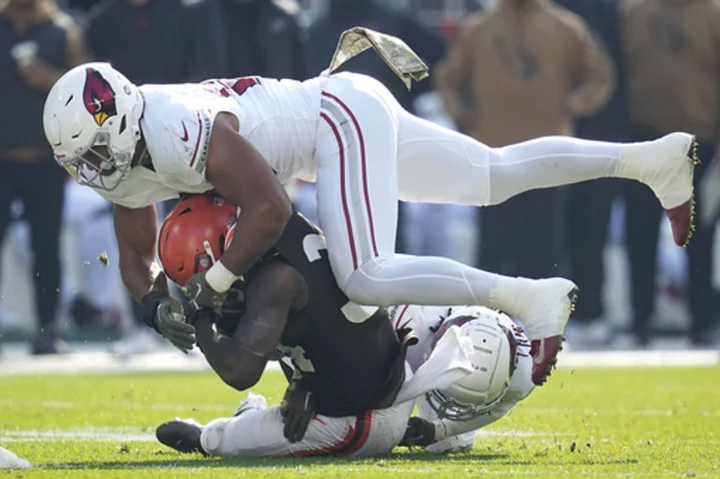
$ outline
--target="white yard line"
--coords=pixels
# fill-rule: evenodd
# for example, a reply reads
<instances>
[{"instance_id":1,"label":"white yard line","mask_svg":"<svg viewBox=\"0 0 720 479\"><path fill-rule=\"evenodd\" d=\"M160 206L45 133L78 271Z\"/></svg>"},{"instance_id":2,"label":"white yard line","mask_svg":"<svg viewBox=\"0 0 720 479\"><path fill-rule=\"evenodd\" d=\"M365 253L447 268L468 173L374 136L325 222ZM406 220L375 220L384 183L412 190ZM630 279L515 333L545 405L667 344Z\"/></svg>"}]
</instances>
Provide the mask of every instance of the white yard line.
<instances>
[{"instance_id":1,"label":"white yard line","mask_svg":"<svg viewBox=\"0 0 720 479\"><path fill-rule=\"evenodd\" d=\"M72 440L77 441L100 441L104 442L149 441L156 441L153 430L149 432L140 428L83 428L81 429L61 429L42 431L4 431L0 430L0 442L51 442Z\"/></svg>"},{"instance_id":2,"label":"white yard line","mask_svg":"<svg viewBox=\"0 0 720 479\"><path fill-rule=\"evenodd\" d=\"M210 371L210 367L203 357L195 354L188 356L168 351L133 357L127 360L121 360L106 352L83 352L60 357L37 357L25 356L0 359L0 376L36 375L49 374L125 374L175 372L201 372ZM605 352L562 352L558 366L562 368L622 368L645 367L690 367L720 365L720 351L609 351ZM268 366L268 370L279 370L277 363L273 362Z\"/></svg>"}]
</instances>

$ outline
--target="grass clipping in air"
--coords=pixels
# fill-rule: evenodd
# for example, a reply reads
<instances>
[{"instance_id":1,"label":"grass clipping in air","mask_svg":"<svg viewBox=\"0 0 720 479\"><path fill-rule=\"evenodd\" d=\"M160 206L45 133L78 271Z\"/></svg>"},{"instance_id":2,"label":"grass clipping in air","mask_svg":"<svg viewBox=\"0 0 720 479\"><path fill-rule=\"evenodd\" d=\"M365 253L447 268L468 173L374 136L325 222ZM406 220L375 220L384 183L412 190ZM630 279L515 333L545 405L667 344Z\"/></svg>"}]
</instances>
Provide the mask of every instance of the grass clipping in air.
<instances>
[{"instance_id":1,"label":"grass clipping in air","mask_svg":"<svg viewBox=\"0 0 720 479\"><path fill-rule=\"evenodd\" d=\"M107 267L109 264L109 258L106 252L101 252L103 253L99 254L97 258L100 263L104 266Z\"/></svg>"}]
</instances>

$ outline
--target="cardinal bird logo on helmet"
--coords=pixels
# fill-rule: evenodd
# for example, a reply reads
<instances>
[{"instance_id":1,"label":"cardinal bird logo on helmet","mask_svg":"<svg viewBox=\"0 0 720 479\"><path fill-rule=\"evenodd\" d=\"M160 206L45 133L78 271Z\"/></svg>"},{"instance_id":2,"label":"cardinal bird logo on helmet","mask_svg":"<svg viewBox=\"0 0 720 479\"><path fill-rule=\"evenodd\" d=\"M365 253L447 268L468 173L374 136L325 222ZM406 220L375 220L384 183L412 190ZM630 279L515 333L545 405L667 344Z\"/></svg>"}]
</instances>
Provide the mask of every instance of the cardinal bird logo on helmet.
<instances>
[{"instance_id":1,"label":"cardinal bird logo on helmet","mask_svg":"<svg viewBox=\"0 0 720 479\"><path fill-rule=\"evenodd\" d=\"M102 126L111 116L117 115L117 111L115 99L115 93L108 81L102 76L100 72L93 68L86 68L86 80L83 95L84 104L87 110L93 117L98 126Z\"/></svg>"}]
</instances>

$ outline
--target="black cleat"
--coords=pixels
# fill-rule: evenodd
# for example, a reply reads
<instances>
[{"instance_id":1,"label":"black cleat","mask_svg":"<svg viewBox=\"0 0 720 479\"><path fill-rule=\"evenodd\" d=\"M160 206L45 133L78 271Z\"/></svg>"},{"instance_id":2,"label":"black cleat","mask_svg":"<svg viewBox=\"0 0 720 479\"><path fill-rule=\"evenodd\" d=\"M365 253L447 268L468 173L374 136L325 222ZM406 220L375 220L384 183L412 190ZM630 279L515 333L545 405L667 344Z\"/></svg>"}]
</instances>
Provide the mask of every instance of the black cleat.
<instances>
[{"instance_id":1,"label":"black cleat","mask_svg":"<svg viewBox=\"0 0 720 479\"><path fill-rule=\"evenodd\" d=\"M179 452L188 454L199 453L207 456L207 454L202 448L200 441L202 430L202 426L196 422L191 420L186 420L177 419L161 424L156 430L156 437L160 443Z\"/></svg>"}]
</instances>

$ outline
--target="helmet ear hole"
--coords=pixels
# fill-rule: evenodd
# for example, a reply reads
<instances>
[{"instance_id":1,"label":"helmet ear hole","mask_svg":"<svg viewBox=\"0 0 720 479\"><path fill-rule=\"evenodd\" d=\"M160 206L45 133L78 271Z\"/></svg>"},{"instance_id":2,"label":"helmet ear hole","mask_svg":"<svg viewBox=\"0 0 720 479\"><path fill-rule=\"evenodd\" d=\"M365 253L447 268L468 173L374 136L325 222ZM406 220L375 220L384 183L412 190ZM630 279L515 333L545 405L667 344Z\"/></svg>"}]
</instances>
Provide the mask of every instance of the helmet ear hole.
<instances>
[{"instance_id":1,"label":"helmet ear hole","mask_svg":"<svg viewBox=\"0 0 720 479\"><path fill-rule=\"evenodd\" d=\"M194 269L194 273L197 273L207 271L212 265L212 260L207 253L201 253L196 256L195 260Z\"/></svg>"},{"instance_id":2,"label":"helmet ear hole","mask_svg":"<svg viewBox=\"0 0 720 479\"><path fill-rule=\"evenodd\" d=\"M123 115L121 119L121 122L119 128L119 133L121 134L126 130L127 126L127 115Z\"/></svg>"}]
</instances>

